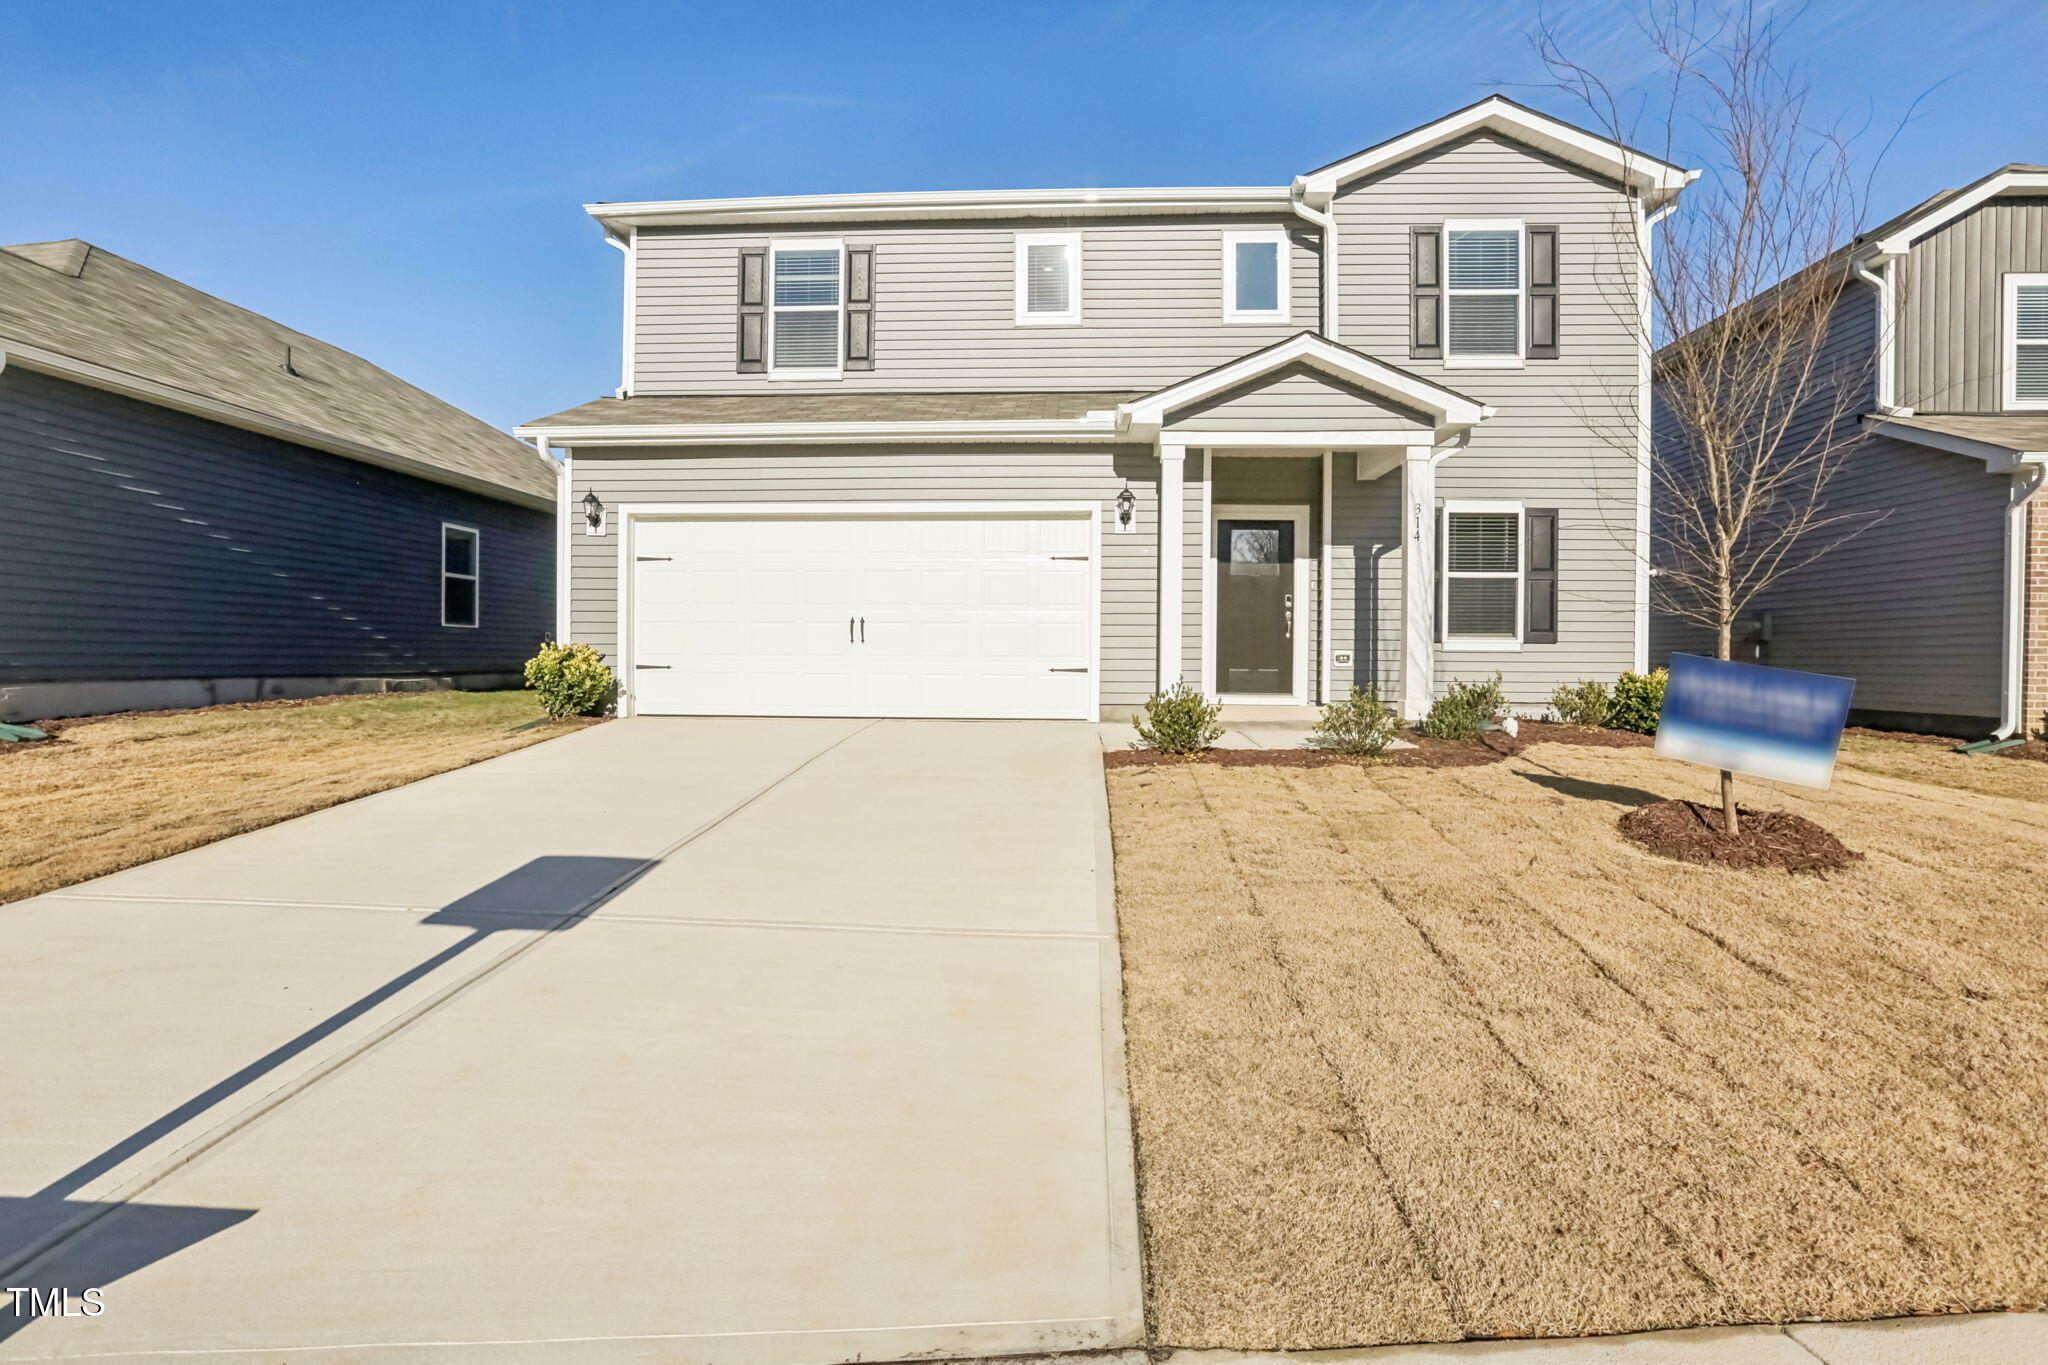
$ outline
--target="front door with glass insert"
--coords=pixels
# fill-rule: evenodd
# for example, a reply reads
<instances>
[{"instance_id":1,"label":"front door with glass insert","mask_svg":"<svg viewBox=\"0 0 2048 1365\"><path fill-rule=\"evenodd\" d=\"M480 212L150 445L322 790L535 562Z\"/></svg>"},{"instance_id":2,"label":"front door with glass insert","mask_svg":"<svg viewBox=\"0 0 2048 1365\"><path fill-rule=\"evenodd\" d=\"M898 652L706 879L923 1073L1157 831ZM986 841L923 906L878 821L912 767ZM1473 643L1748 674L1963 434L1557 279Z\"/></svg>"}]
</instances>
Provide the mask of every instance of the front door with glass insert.
<instances>
[{"instance_id":1,"label":"front door with glass insert","mask_svg":"<svg viewBox=\"0 0 2048 1365\"><path fill-rule=\"evenodd\" d=\"M1222 695L1291 697L1295 691L1295 524L1290 520L1220 519L1216 527L1216 687Z\"/></svg>"}]
</instances>

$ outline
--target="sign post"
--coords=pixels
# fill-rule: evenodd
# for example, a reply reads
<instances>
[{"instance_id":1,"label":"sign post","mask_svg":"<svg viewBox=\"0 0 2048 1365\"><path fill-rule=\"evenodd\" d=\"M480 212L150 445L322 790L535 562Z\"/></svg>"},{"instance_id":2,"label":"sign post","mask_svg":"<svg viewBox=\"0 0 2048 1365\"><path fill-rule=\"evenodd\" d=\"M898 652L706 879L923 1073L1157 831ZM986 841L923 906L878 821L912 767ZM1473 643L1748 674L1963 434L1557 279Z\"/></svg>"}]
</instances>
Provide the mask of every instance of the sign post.
<instances>
[{"instance_id":1,"label":"sign post","mask_svg":"<svg viewBox=\"0 0 2048 1365\"><path fill-rule=\"evenodd\" d=\"M1730 774L1736 773L1823 789L1829 787L1854 686L1852 679L1676 653L1671 657L1669 679L1655 740L1657 754L1722 770L1725 833L1737 834Z\"/></svg>"}]
</instances>

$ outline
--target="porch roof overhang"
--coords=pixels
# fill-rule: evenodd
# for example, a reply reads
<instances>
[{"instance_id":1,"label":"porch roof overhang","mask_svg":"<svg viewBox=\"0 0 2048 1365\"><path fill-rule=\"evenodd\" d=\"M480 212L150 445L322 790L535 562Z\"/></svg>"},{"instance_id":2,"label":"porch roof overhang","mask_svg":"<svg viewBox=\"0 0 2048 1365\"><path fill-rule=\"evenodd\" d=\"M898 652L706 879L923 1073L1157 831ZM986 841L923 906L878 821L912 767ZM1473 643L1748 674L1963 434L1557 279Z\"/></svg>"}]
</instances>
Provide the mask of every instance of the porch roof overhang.
<instances>
[{"instance_id":1,"label":"porch roof overhang","mask_svg":"<svg viewBox=\"0 0 2048 1365\"><path fill-rule=\"evenodd\" d=\"M1119 425L1134 439L1159 439L1172 413L1294 366L1307 366L1375 396L1424 414L1433 426L1426 430L1362 428L1325 431L1266 432L1175 430L1174 439L1188 445L1414 446L1434 444L1463 432L1491 415L1494 410L1461 393L1312 332L1305 332L1118 406Z\"/></svg>"},{"instance_id":2,"label":"porch roof overhang","mask_svg":"<svg viewBox=\"0 0 2048 1365\"><path fill-rule=\"evenodd\" d=\"M1981 415L1902 415L1875 413L1862 416L1861 422L1869 432L1932 449L1979 459L1993 474L2008 474L2025 467L2048 465L2048 414L2025 416Z\"/></svg>"}]
</instances>

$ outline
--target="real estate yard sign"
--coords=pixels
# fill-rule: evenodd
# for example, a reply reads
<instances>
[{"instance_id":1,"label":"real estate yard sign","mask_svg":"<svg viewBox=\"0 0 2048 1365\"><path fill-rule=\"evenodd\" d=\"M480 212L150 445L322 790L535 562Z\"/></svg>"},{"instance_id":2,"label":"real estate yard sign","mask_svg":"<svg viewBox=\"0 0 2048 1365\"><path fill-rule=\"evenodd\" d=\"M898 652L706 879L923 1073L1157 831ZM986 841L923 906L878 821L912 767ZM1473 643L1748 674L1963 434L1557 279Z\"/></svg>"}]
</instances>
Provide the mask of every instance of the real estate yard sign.
<instances>
[{"instance_id":1,"label":"real estate yard sign","mask_svg":"<svg viewBox=\"0 0 2048 1365\"><path fill-rule=\"evenodd\" d=\"M1672 655L1667 688L1655 740L1656 754L1756 777L1821 788L1829 786L1854 685L1852 679L1681 654Z\"/></svg>"}]
</instances>

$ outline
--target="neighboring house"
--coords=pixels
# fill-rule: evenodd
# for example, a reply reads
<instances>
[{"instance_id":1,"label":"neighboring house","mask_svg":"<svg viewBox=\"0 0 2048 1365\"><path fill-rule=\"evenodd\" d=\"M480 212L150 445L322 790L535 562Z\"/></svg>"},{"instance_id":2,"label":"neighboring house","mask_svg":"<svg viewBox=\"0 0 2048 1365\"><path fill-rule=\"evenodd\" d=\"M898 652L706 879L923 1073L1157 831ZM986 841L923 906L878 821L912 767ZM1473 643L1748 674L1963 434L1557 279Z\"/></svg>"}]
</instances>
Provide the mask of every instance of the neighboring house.
<instances>
[{"instance_id":1,"label":"neighboring house","mask_svg":"<svg viewBox=\"0 0 2048 1365\"><path fill-rule=\"evenodd\" d=\"M6 503L0 545L0 720L367 690L517 684L517 669L552 628L554 470L540 453L356 357L88 244L74 240L0 247L0 479Z\"/></svg>"},{"instance_id":2,"label":"neighboring house","mask_svg":"<svg viewBox=\"0 0 2048 1365\"><path fill-rule=\"evenodd\" d=\"M599 204L588 209L625 256L625 376L619 392L519 429L563 455L561 634L598 645L622 672L626 709L643 712L1084 718L1123 713L1180 680L1234 703L1311 704L1364 685L1416 715L1449 681L1504 673L1512 700L1533 707L1561 682L1635 667L1647 651L1644 338L1639 243L1692 174L1497 97L1275 186L897 193Z\"/></svg>"},{"instance_id":3,"label":"neighboring house","mask_svg":"<svg viewBox=\"0 0 2048 1365\"><path fill-rule=\"evenodd\" d=\"M2037 494L2048 453L2048 167L2012 165L1938 196L1858 237L1822 266L1848 272L1817 368L1857 386L1857 402L1845 408L1829 399L1815 419L1851 423L1858 439L1826 495L1829 513L1853 518L1819 534L1817 546L1852 528L1853 534L1770 587L1752 603L1738 632L1743 654L1764 663L1855 678L1854 718L1864 723L1973 737L2039 730L2048 719L2048 500ZM1654 631L1657 658L1679 648L1712 653L1712 643L1659 611ZM1659 446L1674 437L1659 411Z\"/></svg>"}]
</instances>

